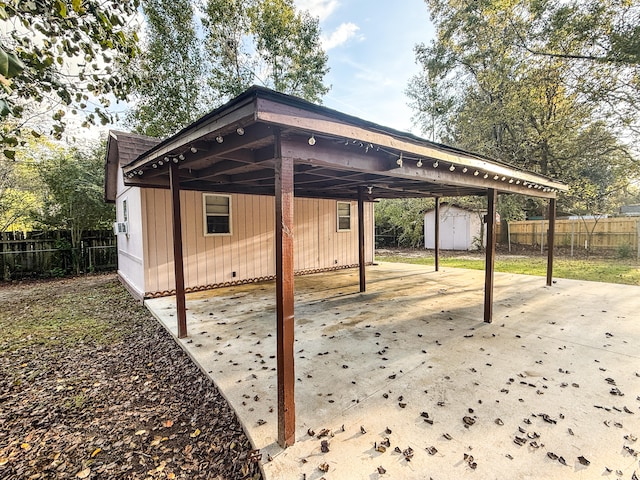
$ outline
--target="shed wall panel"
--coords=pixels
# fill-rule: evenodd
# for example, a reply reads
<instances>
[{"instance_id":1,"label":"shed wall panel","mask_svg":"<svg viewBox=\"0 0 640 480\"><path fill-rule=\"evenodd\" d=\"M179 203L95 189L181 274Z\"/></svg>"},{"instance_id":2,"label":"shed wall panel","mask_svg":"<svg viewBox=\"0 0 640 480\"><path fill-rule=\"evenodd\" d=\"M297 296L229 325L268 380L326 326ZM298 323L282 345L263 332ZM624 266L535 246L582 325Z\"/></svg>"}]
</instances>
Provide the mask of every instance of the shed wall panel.
<instances>
[{"instance_id":1,"label":"shed wall panel","mask_svg":"<svg viewBox=\"0 0 640 480\"><path fill-rule=\"evenodd\" d=\"M144 258L144 250L143 245L145 234L141 204L142 200L140 188L124 188L123 183L116 199L116 220L120 222L125 221L122 202L127 201L128 227L128 234L117 234L118 272L121 278L141 297L145 291ZM120 170L118 181L122 182Z\"/></svg>"},{"instance_id":2,"label":"shed wall panel","mask_svg":"<svg viewBox=\"0 0 640 480\"><path fill-rule=\"evenodd\" d=\"M275 208L274 198L267 196L232 194L231 199L231 235L209 236L204 234L202 192L181 191L181 199L183 222L183 246L185 273L185 287L190 288L202 287L249 279L265 278L275 275L275 246L274 242ZM351 230L347 232L337 232L336 200L296 198L294 205L294 259L296 272L358 264L357 219L357 203L351 202ZM145 197L148 237L146 244L148 263L145 290L147 294L170 291L175 288L173 264L169 191L148 189L142 192ZM365 206L365 224L367 231L365 238L367 262L373 262L373 204L368 202Z\"/></svg>"}]
</instances>

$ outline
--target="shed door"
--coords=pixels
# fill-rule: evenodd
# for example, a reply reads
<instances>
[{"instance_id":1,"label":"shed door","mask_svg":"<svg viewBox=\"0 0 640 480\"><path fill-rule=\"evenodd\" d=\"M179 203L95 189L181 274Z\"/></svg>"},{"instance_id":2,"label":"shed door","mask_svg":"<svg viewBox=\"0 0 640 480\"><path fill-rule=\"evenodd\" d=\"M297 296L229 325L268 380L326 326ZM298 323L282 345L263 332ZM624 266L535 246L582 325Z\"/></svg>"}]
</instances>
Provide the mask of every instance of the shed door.
<instances>
[{"instance_id":1,"label":"shed door","mask_svg":"<svg viewBox=\"0 0 640 480\"><path fill-rule=\"evenodd\" d=\"M469 224L467 215L455 215L452 217L453 223L453 250L467 250L470 248L469 235Z\"/></svg>"}]
</instances>

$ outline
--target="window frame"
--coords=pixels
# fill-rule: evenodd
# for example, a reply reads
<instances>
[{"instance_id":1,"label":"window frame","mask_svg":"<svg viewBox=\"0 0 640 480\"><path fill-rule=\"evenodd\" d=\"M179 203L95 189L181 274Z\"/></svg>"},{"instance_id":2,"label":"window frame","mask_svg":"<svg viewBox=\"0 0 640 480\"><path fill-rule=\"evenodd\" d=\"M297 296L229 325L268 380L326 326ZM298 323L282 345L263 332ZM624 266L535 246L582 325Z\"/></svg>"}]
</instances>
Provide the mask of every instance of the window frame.
<instances>
[{"instance_id":1,"label":"window frame","mask_svg":"<svg viewBox=\"0 0 640 480\"><path fill-rule=\"evenodd\" d=\"M121 202L122 214L122 221L128 223L129 216L128 213L128 197L124 197Z\"/></svg>"},{"instance_id":2,"label":"window frame","mask_svg":"<svg viewBox=\"0 0 640 480\"><path fill-rule=\"evenodd\" d=\"M336 232L347 232L351 231L352 219L352 206L351 202L340 201L336 201ZM349 216L340 215L340 205L347 205L349 208ZM341 228L340 223L341 218L349 218L349 228Z\"/></svg>"},{"instance_id":3,"label":"window frame","mask_svg":"<svg viewBox=\"0 0 640 480\"><path fill-rule=\"evenodd\" d=\"M214 236L232 236L232 196L228 194L207 193L203 193L202 196L203 220L203 234L205 237ZM207 220L208 216L226 216L224 215L207 214L207 197L223 197L228 199L228 214L226 215L228 218L228 232L214 232L212 233L208 232L208 224Z\"/></svg>"}]
</instances>

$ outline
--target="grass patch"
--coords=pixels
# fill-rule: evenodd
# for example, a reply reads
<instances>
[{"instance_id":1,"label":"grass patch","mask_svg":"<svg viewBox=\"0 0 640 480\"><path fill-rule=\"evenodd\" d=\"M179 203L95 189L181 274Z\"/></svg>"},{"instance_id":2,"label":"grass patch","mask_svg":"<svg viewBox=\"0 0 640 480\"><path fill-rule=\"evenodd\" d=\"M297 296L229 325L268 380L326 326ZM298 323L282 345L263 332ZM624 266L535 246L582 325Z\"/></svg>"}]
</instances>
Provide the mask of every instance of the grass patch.
<instances>
[{"instance_id":1,"label":"grass patch","mask_svg":"<svg viewBox=\"0 0 640 480\"><path fill-rule=\"evenodd\" d=\"M19 295L5 301L0 316L0 351L8 352L34 345L53 346L72 346L80 342L93 343L97 345L108 345L118 342L131 331L131 326L120 320L130 309L130 299L124 289L111 278L102 278L84 285L80 282L60 282L60 288L56 291L39 286L29 287L31 294Z\"/></svg>"},{"instance_id":2,"label":"grass patch","mask_svg":"<svg viewBox=\"0 0 640 480\"><path fill-rule=\"evenodd\" d=\"M632 285L640 285L640 265L631 263L631 261L618 260L554 258L554 278L562 278ZM546 276L546 269L547 261L546 257L511 257L497 259L495 263L495 269L500 272L541 276ZM440 258L440 265L445 267L462 268L478 270L484 270L485 263L483 259L477 259L461 257ZM397 255L389 255L387 256L376 256L376 260L380 261L426 265L434 265L434 257L409 257Z\"/></svg>"}]
</instances>

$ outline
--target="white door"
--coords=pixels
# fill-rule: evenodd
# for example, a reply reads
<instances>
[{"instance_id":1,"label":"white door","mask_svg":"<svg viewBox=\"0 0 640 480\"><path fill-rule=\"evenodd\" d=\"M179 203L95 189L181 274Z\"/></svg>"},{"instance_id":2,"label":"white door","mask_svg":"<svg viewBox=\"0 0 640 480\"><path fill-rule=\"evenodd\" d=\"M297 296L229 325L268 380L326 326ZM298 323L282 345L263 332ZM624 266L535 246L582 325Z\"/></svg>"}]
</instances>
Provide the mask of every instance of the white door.
<instances>
[{"instance_id":1,"label":"white door","mask_svg":"<svg viewBox=\"0 0 640 480\"><path fill-rule=\"evenodd\" d=\"M456 215L452 218L453 222L453 250L469 250L469 233L468 216L464 215Z\"/></svg>"}]
</instances>

